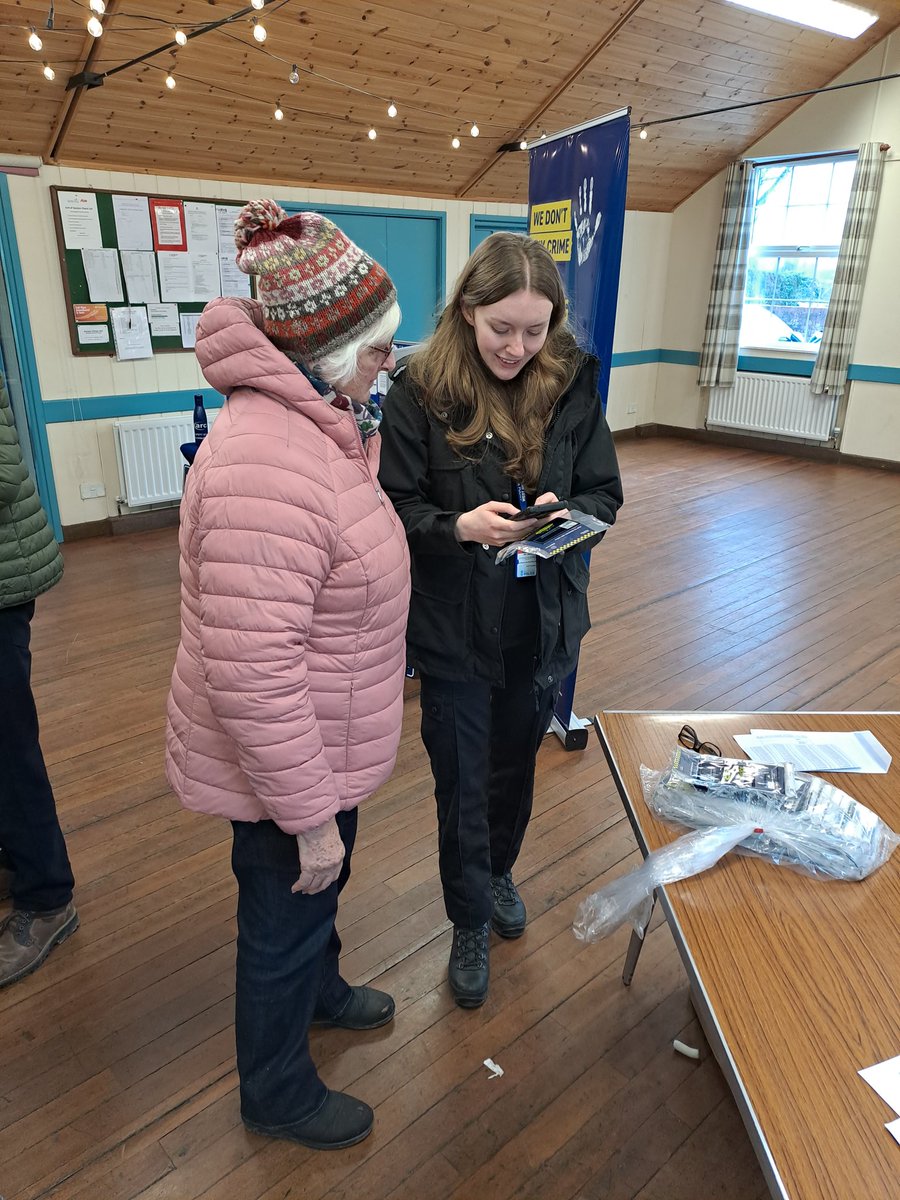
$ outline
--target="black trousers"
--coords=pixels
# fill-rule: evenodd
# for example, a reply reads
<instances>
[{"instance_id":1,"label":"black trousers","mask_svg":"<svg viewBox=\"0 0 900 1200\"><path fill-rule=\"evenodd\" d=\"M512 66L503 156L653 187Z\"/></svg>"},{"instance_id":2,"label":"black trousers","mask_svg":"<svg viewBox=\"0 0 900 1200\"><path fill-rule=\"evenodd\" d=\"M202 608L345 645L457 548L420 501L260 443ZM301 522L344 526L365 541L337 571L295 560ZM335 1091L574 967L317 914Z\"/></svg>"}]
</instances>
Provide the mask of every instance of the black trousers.
<instances>
[{"instance_id":1,"label":"black trousers","mask_svg":"<svg viewBox=\"0 0 900 1200\"><path fill-rule=\"evenodd\" d=\"M482 680L460 683L421 675L422 737L432 765L439 829L439 866L447 915L454 925L473 930L490 921L493 905L489 879L511 870L519 854L532 810L536 755L550 723L556 688L535 692L533 681L534 662L531 652L508 659L505 687L500 688Z\"/></svg>"},{"instance_id":2,"label":"black trousers","mask_svg":"<svg viewBox=\"0 0 900 1200\"><path fill-rule=\"evenodd\" d=\"M34 602L0 609L0 848L5 864L13 868L12 896L15 909L48 912L64 907L72 898L74 881L39 741L38 717L31 688L30 624L35 608Z\"/></svg>"},{"instance_id":3,"label":"black trousers","mask_svg":"<svg viewBox=\"0 0 900 1200\"><path fill-rule=\"evenodd\" d=\"M351 857L357 829L357 809L336 814L337 825L346 851L339 878L325 890L313 895L290 892L299 875L298 841L271 821L233 822L232 867L238 883L235 1032L242 1115L252 1123L271 1129L286 1128L316 1113L328 1094L310 1055L308 1033L313 1018L339 1016L353 995L339 971L341 942L334 925L339 895L349 878Z\"/></svg>"}]
</instances>

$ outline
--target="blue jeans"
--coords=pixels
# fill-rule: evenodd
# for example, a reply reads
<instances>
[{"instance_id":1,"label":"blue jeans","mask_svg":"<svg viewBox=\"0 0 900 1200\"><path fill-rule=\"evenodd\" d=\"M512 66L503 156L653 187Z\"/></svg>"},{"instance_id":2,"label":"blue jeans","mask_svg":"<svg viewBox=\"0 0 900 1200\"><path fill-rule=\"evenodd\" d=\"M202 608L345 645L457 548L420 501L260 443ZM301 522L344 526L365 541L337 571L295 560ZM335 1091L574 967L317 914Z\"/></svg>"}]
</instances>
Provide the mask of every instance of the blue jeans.
<instances>
[{"instance_id":1,"label":"blue jeans","mask_svg":"<svg viewBox=\"0 0 900 1200\"><path fill-rule=\"evenodd\" d=\"M310 1056L308 1033L313 1017L337 1017L351 1000L351 989L339 974L340 940L334 926L339 894L349 878L351 855L357 828L357 810L337 814L336 820L346 850L339 880L315 896L290 892L299 875L298 841L271 821L233 823L232 867L238 883L235 1033L242 1116L255 1125L276 1130L292 1125L314 1114L324 1102L327 1091Z\"/></svg>"},{"instance_id":2,"label":"blue jeans","mask_svg":"<svg viewBox=\"0 0 900 1200\"><path fill-rule=\"evenodd\" d=\"M36 606L33 602L0 609L0 846L4 861L14 872L11 888L14 909L49 913L64 907L72 900L74 881L39 740L38 718L31 686L30 623Z\"/></svg>"}]
</instances>

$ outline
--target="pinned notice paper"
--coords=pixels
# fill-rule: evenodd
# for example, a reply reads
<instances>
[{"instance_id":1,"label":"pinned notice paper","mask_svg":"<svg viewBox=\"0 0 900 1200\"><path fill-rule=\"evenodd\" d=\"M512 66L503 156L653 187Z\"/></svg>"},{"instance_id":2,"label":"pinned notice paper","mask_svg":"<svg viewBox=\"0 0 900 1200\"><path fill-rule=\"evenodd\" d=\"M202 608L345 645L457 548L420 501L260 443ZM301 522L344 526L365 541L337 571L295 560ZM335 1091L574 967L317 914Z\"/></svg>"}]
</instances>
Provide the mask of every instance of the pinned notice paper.
<instances>
[{"instance_id":1,"label":"pinned notice paper","mask_svg":"<svg viewBox=\"0 0 900 1200\"><path fill-rule=\"evenodd\" d=\"M146 307L137 307L131 306L112 309L111 316L116 356L119 361L149 358L153 357L149 325Z\"/></svg>"},{"instance_id":2,"label":"pinned notice paper","mask_svg":"<svg viewBox=\"0 0 900 1200\"><path fill-rule=\"evenodd\" d=\"M778 765L789 762L799 771L855 772L860 773L887 773L892 757L869 730L850 732L830 732L764 729L752 729L749 735L739 735L734 738L751 761L763 764Z\"/></svg>"}]
</instances>

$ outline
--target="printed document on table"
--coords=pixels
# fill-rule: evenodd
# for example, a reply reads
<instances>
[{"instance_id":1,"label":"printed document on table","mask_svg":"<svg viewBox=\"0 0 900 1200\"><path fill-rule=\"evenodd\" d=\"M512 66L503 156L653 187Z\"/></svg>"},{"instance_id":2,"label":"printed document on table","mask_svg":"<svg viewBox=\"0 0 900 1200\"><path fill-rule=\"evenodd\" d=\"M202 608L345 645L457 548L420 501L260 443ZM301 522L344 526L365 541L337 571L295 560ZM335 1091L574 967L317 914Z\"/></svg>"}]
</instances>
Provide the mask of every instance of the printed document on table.
<instances>
[{"instance_id":1,"label":"printed document on table","mask_svg":"<svg viewBox=\"0 0 900 1200\"><path fill-rule=\"evenodd\" d=\"M834 732L761 729L752 729L749 735L737 735L735 739L752 762L774 765L790 762L798 771L852 772L859 773L887 773L891 763L891 756L878 740L870 731Z\"/></svg>"},{"instance_id":2,"label":"printed document on table","mask_svg":"<svg viewBox=\"0 0 900 1200\"><path fill-rule=\"evenodd\" d=\"M867 1068L859 1070L860 1075L896 1113L900 1114L900 1055L893 1058Z\"/></svg>"}]
</instances>

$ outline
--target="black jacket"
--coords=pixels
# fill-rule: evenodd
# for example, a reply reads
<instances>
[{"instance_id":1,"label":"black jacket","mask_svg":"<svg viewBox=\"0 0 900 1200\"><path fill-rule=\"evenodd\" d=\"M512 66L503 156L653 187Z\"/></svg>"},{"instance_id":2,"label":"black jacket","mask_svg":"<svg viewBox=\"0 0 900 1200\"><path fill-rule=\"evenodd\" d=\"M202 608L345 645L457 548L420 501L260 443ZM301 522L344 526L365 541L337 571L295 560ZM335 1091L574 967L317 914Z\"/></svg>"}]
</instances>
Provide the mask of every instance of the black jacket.
<instances>
[{"instance_id":1,"label":"black jacket","mask_svg":"<svg viewBox=\"0 0 900 1200\"><path fill-rule=\"evenodd\" d=\"M462 457L448 446L445 433L452 411L433 419L424 409L405 371L397 375L383 405L380 480L406 528L412 563L412 597L407 633L408 661L424 673L459 682L479 678L503 684L502 625L504 601L513 566L495 564L496 549L457 541L454 532L457 517L489 500L513 501L512 482L504 470L504 454L490 434ZM614 445L597 392L598 361L586 355L570 389L561 397L548 430L543 467L536 495L551 491L575 508L612 524L623 499ZM537 559L536 589L540 618L535 677L537 688L554 687L574 669L581 640L590 627L586 593L590 574L580 550L547 560Z\"/></svg>"}]
</instances>

